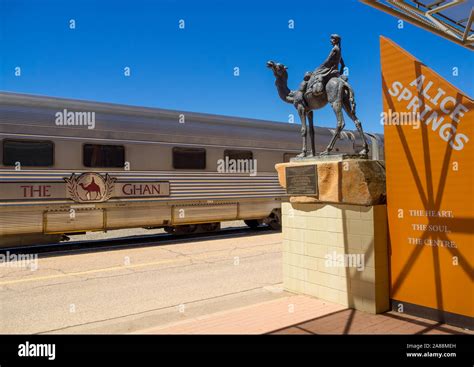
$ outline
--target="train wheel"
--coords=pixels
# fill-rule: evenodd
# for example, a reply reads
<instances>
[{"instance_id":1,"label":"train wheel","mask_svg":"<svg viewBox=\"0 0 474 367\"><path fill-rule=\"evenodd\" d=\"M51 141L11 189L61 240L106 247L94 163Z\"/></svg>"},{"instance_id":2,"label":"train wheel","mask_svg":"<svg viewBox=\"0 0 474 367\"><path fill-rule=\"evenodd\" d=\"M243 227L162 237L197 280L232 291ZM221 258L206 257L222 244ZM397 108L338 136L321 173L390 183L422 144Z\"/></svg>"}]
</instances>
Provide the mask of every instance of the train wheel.
<instances>
[{"instance_id":1,"label":"train wheel","mask_svg":"<svg viewBox=\"0 0 474 367\"><path fill-rule=\"evenodd\" d=\"M173 234L175 231L175 227L169 226L163 228L165 232L169 234Z\"/></svg>"},{"instance_id":2,"label":"train wheel","mask_svg":"<svg viewBox=\"0 0 474 367\"><path fill-rule=\"evenodd\" d=\"M281 230L281 213L280 209L275 209L277 210L273 210L272 213L268 219L267 223L269 227L273 230Z\"/></svg>"},{"instance_id":3,"label":"train wheel","mask_svg":"<svg viewBox=\"0 0 474 367\"><path fill-rule=\"evenodd\" d=\"M189 234L193 233L197 230L198 226L196 225L179 225L181 226L176 226L175 229L174 233L177 234Z\"/></svg>"},{"instance_id":4,"label":"train wheel","mask_svg":"<svg viewBox=\"0 0 474 367\"><path fill-rule=\"evenodd\" d=\"M200 225L200 228L205 232L212 232L216 231L220 229L220 222L215 222L213 223L205 223Z\"/></svg>"},{"instance_id":5,"label":"train wheel","mask_svg":"<svg viewBox=\"0 0 474 367\"><path fill-rule=\"evenodd\" d=\"M281 230L281 223L276 220L273 220L269 222L268 225L272 230Z\"/></svg>"},{"instance_id":6,"label":"train wheel","mask_svg":"<svg viewBox=\"0 0 474 367\"><path fill-rule=\"evenodd\" d=\"M262 220L252 219L254 220L244 220L244 223L249 227L253 229L258 227L262 224Z\"/></svg>"}]
</instances>

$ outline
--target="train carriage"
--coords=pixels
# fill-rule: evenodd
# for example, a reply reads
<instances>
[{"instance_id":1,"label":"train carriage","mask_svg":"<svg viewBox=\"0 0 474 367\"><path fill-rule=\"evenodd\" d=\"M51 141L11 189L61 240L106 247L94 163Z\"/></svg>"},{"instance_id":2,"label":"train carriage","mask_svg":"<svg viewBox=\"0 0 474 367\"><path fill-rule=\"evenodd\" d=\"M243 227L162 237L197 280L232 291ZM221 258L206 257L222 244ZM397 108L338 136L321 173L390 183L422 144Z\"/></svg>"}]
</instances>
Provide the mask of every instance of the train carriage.
<instances>
[{"instance_id":1,"label":"train carriage","mask_svg":"<svg viewBox=\"0 0 474 367\"><path fill-rule=\"evenodd\" d=\"M244 220L250 226L266 224L278 229L280 223L280 202L286 198L285 191L279 186L274 164L288 160L300 151L299 125L224 116L21 94L3 92L0 96L0 245L4 246L57 241L69 234L127 228L165 228L168 232L181 233L217 230L223 221ZM362 143L352 131L346 131L335 147L335 152L353 153L361 149ZM371 143L371 156L375 159L383 159L383 136L367 134ZM317 149L322 150L330 140L334 130L317 127L315 131Z\"/></svg>"}]
</instances>

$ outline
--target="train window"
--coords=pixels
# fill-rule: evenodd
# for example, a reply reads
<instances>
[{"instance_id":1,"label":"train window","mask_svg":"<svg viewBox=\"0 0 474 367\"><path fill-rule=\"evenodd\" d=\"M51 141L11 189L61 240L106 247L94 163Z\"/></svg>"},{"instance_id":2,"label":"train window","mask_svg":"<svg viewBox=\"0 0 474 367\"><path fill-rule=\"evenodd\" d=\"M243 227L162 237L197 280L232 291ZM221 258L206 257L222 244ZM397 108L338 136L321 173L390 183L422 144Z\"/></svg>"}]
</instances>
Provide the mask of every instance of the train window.
<instances>
[{"instance_id":1,"label":"train window","mask_svg":"<svg viewBox=\"0 0 474 367\"><path fill-rule=\"evenodd\" d=\"M283 160L285 163L290 161L290 159L296 157L297 155L297 153L284 153L283 158Z\"/></svg>"},{"instance_id":2,"label":"train window","mask_svg":"<svg viewBox=\"0 0 474 367\"><path fill-rule=\"evenodd\" d=\"M53 142L49 141L21 140L6 139L3 142L3 165L8 166L16 166L18 161L21 166L54 166L54 146Z\"/></svg>"},{"instance_id":3,"label":"train window","mask_svg":"<svg viewBox=\"0 0 474 367\"><path fill-rule=\"evenodd\" d=\"M252 160L253 158L253 153L252 151L240 150L225 150L224 153L224 160L227 156L230 160Z\"/></svg>"},{"instance_id":4,"label":"train window","mask_svg":"<svg viewBox=\"0 0 474 367\"><path fill-rule=\"evenodd\" d=\"M172 151L173 157L173 169L206 169L206 150L202 148L196 148L174 147Z\"/></svg>"},{"instance_id":5,"label":"train window","mask_svg":"<svg viewBox=\"0 0 474 367\"><path fill-rule=\"evenodd\" d=\"M89 167L115 168L124 167L125 161L125 150L124 146L116 145L108 145L88 144L83 145L83 162L84 166Z\"/></svg>"}]
</instances>

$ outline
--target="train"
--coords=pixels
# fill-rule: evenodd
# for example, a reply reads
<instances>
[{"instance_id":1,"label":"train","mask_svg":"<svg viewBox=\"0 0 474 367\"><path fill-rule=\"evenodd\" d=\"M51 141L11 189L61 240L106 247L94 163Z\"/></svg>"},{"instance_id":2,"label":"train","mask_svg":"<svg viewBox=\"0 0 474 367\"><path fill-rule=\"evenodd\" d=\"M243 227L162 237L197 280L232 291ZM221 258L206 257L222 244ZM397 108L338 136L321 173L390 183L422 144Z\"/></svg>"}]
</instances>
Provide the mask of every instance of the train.
<instances>
[{"instance_id":1,"label":"train","mask_svg":"<svg viewBox=\"0 0 474 367\"><path fill-rule=\"evenodd\" d=\"M284 189L280 187L274 165L280 162L286 162L299 153L301 147L300 126L295 124L190 112L6 92L0 92L0 243L2 247L58 242L73 234L129 228L162 228L169 233L181 234L216 231L224 221L243 220L248 227L268 226L277 230L281 225L281 202L288 199ZM354 153L362 148L362 141L355 131L344 131L333 151L343 153ZM370 158L383 160L383 134L366 134L370 144ZM334 133L334 129L315 127L316 149L322 152Z\"/></svg>"}]
</instances>

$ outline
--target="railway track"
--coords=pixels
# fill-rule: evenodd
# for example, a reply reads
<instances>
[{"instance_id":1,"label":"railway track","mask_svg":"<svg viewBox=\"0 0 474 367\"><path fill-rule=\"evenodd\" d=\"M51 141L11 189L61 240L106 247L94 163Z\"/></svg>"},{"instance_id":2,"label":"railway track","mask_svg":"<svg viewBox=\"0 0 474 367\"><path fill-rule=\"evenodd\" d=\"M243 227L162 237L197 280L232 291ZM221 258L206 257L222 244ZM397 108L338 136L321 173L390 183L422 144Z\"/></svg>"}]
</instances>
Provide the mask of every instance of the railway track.
<instances>
[{"instance_id":1,"label":"railway track","mask_svg":"<svg viewBox=\"0 0 474 367\"><path fill-rule=\"evenodd\" d=\"M68 254L109 250L114 250L137 247L163 245L211 239L218 239L245 236L251 236L266 233L278 232L267 227L250 228L246 227L238 227L226 228L213 232L189 234L170 234L166 233L120 237L114 238L95 240L70 241L50 244L33 245L27 246L4 247L0 248L0 255L17 255L21 254L54 255Z\"/></svg>"}]
</instances>

